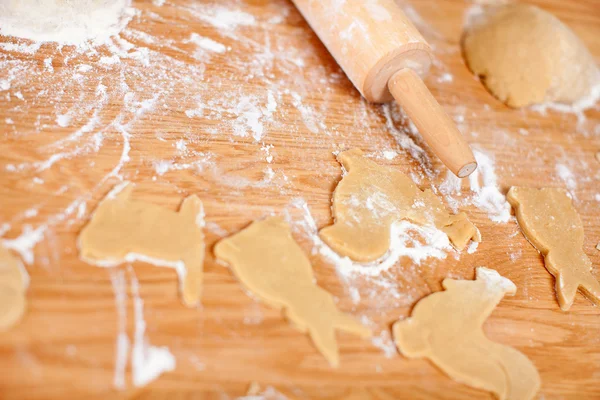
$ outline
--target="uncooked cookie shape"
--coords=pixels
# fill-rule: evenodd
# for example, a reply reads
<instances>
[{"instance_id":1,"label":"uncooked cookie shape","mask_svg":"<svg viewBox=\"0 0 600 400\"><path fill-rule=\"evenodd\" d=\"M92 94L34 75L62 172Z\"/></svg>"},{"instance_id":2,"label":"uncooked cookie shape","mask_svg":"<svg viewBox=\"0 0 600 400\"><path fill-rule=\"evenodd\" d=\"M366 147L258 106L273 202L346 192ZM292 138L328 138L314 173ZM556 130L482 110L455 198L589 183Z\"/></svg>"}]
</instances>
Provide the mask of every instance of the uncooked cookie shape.
<instances>
[{"instance_id":1,"label":"uncooked cookie shape","mask_svg":"<svg viewBox=\"0 0 600 400\"><path fill-rule=\"evenodd\" d=\"M318 349L333 366L337 366L339 362L338 346L335 335L336 328L365 337L370 336L370 330L362 325L352 317L339 311L334 302L332 295L316 284L310 262L291 235L289 225L279 217L271 217L264 220L256 221L240 232L219 242L214 249L217 258L228 263L236 276L244 286L270 306L283 310L285 316L303 332L307 331Z\"/></svg>"},{"instance_id":2,"label":"uncooked cookie shape","mask_svg":"<svg viewBox=\"0 0 600 400\"><path fill-rule=\"evenodd\" d=\"M380 165L364 157L362 150L355 149L339 153L337 158L347 172L333 193L333 208L334 224L321 230L320 235L324 242L339 254L360 262L372 262L384 256L390 247L390 232L392 224L404 219L423 225L433 225L448 235L451 242L457 249L462 250L470 240L481 241L478 229L469 221L464 213L453 215L449 214L441 200L428 189L421 191L413 181L395 168Z\"/></svg>"},{"instance_id":3,"label":"uncooked cookie shape","mask_svg":"<svg viewBox=\"0 0 600 400\"><path fill-rule=\"evenodd\" d=\"M91 220L80 233L78 240L81 258L88 263L105 267L115 266L124 262L131 262L137 260L157 265L175 268L178 272L183 300L186 305L191 306L197 305L200 301L204 252L204 236L202 231L203 219L203 207L201 201L194 195L185 198L178 213L150 203L131 200L130 196L134 186L126 182L113 189L103 200L95 211Z\"/></svg>"},{"instance_id":4,"label":"uncooked cookie shape","mask_svg":"<svg viewBox=\"0 0 600 400\"><path fill-rule=\"evenodd\" d=\"M515 210L516 216L521 229L528 240L544 257L546 269L556 278L556 290L560 308L564 311L568 310L571 306L578 288L593 302L600 306L600 284L590 272L592 263L583 251L584 233L582 222L565 190L554 188L545 188L541 189L518 187L512 187L507 194L507 198Z\"/></svg>"},{"instance_id":5,"label":"uncooked cookie shape","mask_svg":"<svg viewBox=\"0 0 600 400\"><path fill-rule=\"evenodd\" d=\"M393 333L396 344L401 353L409 358L417 358L426 357L453 379L464 384L492 392L501 400L528 400L534 397L540 386L540 379L537 369L527 357L512 347L490 341L482 332L482 325L505 294L514 295L517 286L491 269L480 267L476 270L476 281L445 279L442 284L445 291L434 293L419 301L414 308L410 318L396 322L393 326Z\"/></svg>"},{"instance_id":6,"label":"uncooked cookie shape","mask_svg":"<svg viewBox=\"0 0 600 400\"><path fill-rule=\"evenodd\" d=\"M29 278L27 273L20 259L9 252L10 251L0 244L0 332L10 329L13 326L22 318L26 308L26 298L25 294L28 286Z\"/></svg>"},{"instance_id":7,"label":"uncooked cookie shape","mask_svg":"<svg viewBox=\"0 0 600 400\"><path fill-rule=\"evenodd\" d=\"M485 12L470 20L463 39L463 49L467 64L473 73L481 77L487 88L501 101L512 107L520 107L549 102L572 104L592 96L600 84L600 72L592 55L581 40L565 25L551 14L535 6L515 3L510 3L505 5L485 7Z\"/></svg>"}]
</instances>

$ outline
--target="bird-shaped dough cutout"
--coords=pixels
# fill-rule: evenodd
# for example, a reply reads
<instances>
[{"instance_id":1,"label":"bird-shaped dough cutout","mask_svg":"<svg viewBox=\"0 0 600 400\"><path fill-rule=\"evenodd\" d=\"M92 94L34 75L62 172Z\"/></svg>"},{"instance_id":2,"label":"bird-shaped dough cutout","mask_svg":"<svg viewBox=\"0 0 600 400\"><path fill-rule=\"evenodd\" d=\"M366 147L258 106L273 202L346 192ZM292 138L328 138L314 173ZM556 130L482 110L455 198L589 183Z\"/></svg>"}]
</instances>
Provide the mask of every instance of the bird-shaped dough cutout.
<instances>
[{"instance_id":1,"label":"bird-shaped dough cutout","mask_svg":"<svg viewBox=\"0 0 600 400\"><path fill-rule=\"evenodd\" d=\"M0 243L0 332L10 329L13 326L22 318L26 308L26 291L29 281L29 277L20 259L12 254Z\"/></svg>"},{"instance_id":2,"label":"bird-shaped dough cutout","mask_svg":"<svg viewBox=\"0 0 600 400\"><path fill-rule=\"evenodd\" d=\"M137 260L160 266L176 268L180 282L180 289L184 303L189 306L197 305L200 301L204 255L204 236L202 230L204 212L201 201L194 195L185 198L178 212L153 204L129 199L133 190L133 185L125 182L114 189L103 199L93 214L91 220L81 231L78 240L81 258L85 261L98 266L108 267Z\"/></svg>"},{"instance_id":3,"label":"bird-shaped dough cutout","mask_svg":"<svg viewBox=\"0 0 600 400\"><path fill-rule=\"evenodd\" d=\"M428 189L422 192L411 179L393 167L382 166L364 157L362 150L354 149L339 154L337 158L346 172L333 195L333 208L334 224L321 230L320 235L324 242L339 254L359 262L372 262L384 256L390 247L390 233L392 225L400 220L407 219L417 224L434 226L447 234L454 247L461 251L471 240L480 242L479 230L469 221L464 213L453 215L448 213L442 201Z\"/></svg>"},{"instance_id":4,"label":"bird-shaped dough cutout","mask_svg":"<svg viewBox=\"0 0 600 400\"><path fill-rule=\"evenodd\" d=\"M557 296L560 307L563 311L569 310L579 288L593 302L600 306L600 284L591 273L591 261L583 251L584 239L584 231L582 221L565 190L556 188L544 188L540 189L519 187L512 187L507 194L507 199L513 207L521 230L530 243L544 256L546 269L556 278L556 288Z\"/></svg>"},{"instance_id":5,"label":"bird-shaped dough cutout","mask_svg":"<svg viewBox=\"0 0 600 400\"><path fill-rule=\"evenodd\" d=\"M303 332L307 332L318 349L332 366L338 366L339 362L338 346L335 334L336 328L365 337L370 336L370 331L351 316L341 312L337 309L332 295L316 284L310 261L292 237L288 223L277 217L271 217L264 220L256 221L240 232L222 240L216 245L214 251L217 258L229 264L235 275L243 285L267 304L277 309L283 310L284 315Z\"/></svg>"},{"instance_id":6,"label":"bird-shaped dough cutout","mask_svg":"<svg viewBox=\"0 0 600 400\"><path fill-rule=\"evenodd\" d=\"M434 293L419 301L414 308L410 318L396 322L393 326L394 339L400 352L408 358L427 358L454 380L473 387L493 392L499 400L528 400L534 397L540 386L540 379L537 369L525 355L511 347L490 341L482 332L482 325L505 294L513 295L516 291L516 286L508 279L503 277L494 270L481 267L476 269L476 281L445 279L442 284L445 291Z\"/></svg>"}]
</instances>

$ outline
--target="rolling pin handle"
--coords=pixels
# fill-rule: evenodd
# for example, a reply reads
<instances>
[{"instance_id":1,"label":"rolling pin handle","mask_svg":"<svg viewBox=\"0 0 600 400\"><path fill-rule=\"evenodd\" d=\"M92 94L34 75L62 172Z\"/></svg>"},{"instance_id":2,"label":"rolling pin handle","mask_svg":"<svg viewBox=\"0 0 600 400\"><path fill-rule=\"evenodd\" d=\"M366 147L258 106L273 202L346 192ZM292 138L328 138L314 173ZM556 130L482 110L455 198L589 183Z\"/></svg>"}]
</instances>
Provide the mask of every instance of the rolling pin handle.
<instances>
[{"instance_id":1,"label":"rolling pin handle","mask_svg":"<svg viewBox=\"0 0 600 400\"><path fill-rule=\"evenodd\" d=\"M471 149L453 122L448 116L430 92L417 73L408 67L395 73L388 82L388 88L393 96L410 118L432 150L451 171L460 178L467 177L477 169L477 163Z\"/></svg>"}]
</instances>

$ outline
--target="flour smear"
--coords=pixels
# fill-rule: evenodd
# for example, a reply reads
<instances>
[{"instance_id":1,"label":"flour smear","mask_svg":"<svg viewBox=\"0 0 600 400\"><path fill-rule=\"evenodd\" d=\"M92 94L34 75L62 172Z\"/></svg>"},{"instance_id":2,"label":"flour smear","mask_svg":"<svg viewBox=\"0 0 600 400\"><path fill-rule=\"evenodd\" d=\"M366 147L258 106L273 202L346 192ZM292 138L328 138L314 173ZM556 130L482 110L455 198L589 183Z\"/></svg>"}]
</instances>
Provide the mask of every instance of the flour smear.
<instances>
[{"instance_id":1,"label":"flour smear","mask_svg":"<svg viewBox=\"0 0 600 400\"><path fill-rule=\"evenodd\" d=\"M127 291L125 271L111 271L111 280L115 297L115 304L117 309L118 323L118 331L115 344L116 351L115 358L115 368L113 384L116 389L122 390L126 389L125 372L128 360L131 360L133 383L135 387L142 387L159 377L162 373L175 370L176 360L167 347L159 347L151 345L146 335L146 322L144 318L144 304L139 293L139 283L133 269L128 267L131 283L130 287L133 299L134 333L131 341L127 333Z\"/></svg>"}]
</instances>

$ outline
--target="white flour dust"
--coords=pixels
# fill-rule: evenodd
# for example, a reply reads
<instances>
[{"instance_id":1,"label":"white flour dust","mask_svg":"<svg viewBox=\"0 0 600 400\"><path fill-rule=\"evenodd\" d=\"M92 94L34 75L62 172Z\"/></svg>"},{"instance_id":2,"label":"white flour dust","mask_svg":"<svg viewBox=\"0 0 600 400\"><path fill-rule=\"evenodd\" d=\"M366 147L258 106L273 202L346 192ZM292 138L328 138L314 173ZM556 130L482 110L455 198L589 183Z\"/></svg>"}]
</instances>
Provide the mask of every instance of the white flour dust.
<instances>
[{"instance_id":1,"label":"white flour dust","mask_svg":"<svg viewBox=\"0 0 600 400\"><path fill-rule=\"evenodd\" d=\"M174 357L166 346L158 347L150 345L148 338L145 336L146 326L143 309L144 304L139 294L139 282L132 271L131 278L131 287L134 303L135 330L131 359L133 373L133 384L138 387L143 386L159 377L164 372L175 370L176 362Z\"/></svg>"},{"instance_id":2,"label":"white flour dust","mask_svg":"<svg viewBox=\"0 0 600 400\"><path fill-rule=\"evenodd\" d=\"M559 177L563 182L569 191L572 193L577 189L577 181L574 174L570 168L566 164L557 163L555 167L556 172Z\"/></svg>"},{"instance_id":3,"label":"white flour dust","mask_svg":"<svg viewBox=\"0 0 600 400\"><path fill-rule=\"evenodd\" d=\"M495 170L494 161L490 155L480 150L474 150L474 154L478 164L477 170L469 176L469 180L471 189L475 194L473 198L473 202L475 206L487 212L490 219L495 222L500 223L508 222L511 216L510 212L511 208L504 195L499 191L498 186L497 177Z\"/></svg>"},{"instance_id":4,"label":"white flour dust","mask_svg":"<svg viewBox=\"0 0 600 400\"><path fill-rule=\"evenodd\" d=\"M134 9L130 7L132 0L9 0L0 3L0 34L28 39L38 42L56 42L60 44L75 45L80 45L87 41L91 41L97 44L102 43L110 37L118 34L127 24L135 14Z\"/></svg>"},{"instance_id":5,"label":"white flour dust","mask_svg":"<svg viewBox=\"0 0 600 400\"><path fill-rule=\"evenodd\" d=\"M127 333L127 290L125 272L121 270L117 271L111 271L111 280L115 297L118 320L118 331L116 339L115 370L113 383L116 389L122 390L126 389L125 371L129 357L129 353L131 349L131 360L133 383L136 387L142 387L159 377L162 373L175 370L176 360L167 347L158 347L150 345L149 341L145 334L146 330L146 325L143 308L144 304L139 294L139 283L133 270L130 266L129 271L134 311L134 333L132 342Z\"/></svg>"},{"instance_id":6,"label":"white flour dust","mask_svg":"<svg viewBox=\"0 0 600 400\"><path fill-rule=\"evenodd\" d=\"M266 386L263 390L257 383L253 382L248 390L248 394L244 396L238 397L234 400L289 400L286 396L271 386Z\"/></svg>"},{"instance_id":7,"label":"white flour dust","mask_svg":"<svg viewBox=\"0 0 600 400\"><path fill-rule=\"evenodd\" d=\"M354 304L360 303L361 295L356 286L359 281L366 282L369 287L368 298L376 298L380 296L400 302L412 301L414 294L414 288L403 286L402 280L392 268L402 259L409 259L412 263L411 270L429 258L445 259L448 254L457 254L453 249L446 234L433 227L424 227L405 221L394 224L391 229L391 244L388 253L379 260L371 263L359 263L339 255L323 242L319 236L317 226L304 199L296 198L291 202L291 207L301 210L301 218L294 218L290 212L286 209L286 217L291 223L292 227L308 237L311 241L313 246L313 254L318 254L329 263L335 266L338 275L346 285L350 296Z\"/></svg>"},{"instance_id":8,"label":"white flour dust","mask_svg":"<svg viewBox=\"0 0 600 400\"><path fill-rule=\"evenodd\" d=\"M504 194L498 189L498 179L496 174L494 161L490 154L481 150L474 149L474 154L478 164L478 169L468 177L470 188L470 195L463 199L458 198L462 191L462 181L449 171L445 180L439 187L439 191L444 195L450 207L455 211L460 207L471 204L486 212L490 220L497 223L504 223L509 221L511 217L511 208Z\"/></svg>"},{"instance_id":9,"label":"white flour dust","mask_svg":"<svg viewBox=\"0 0 600 400\"><path fill-rule=\"evenodd\" d=\"M115 388L123 391L126 387L125 372L128 360L128 355L130 347L130 342L127 333L127 295L126 280L124 271L111 271L110 275L115 297L115 305L117 310L118 322L118 331L115 346L115 368L113 384Z\"/></svg>"}]
</instances>

